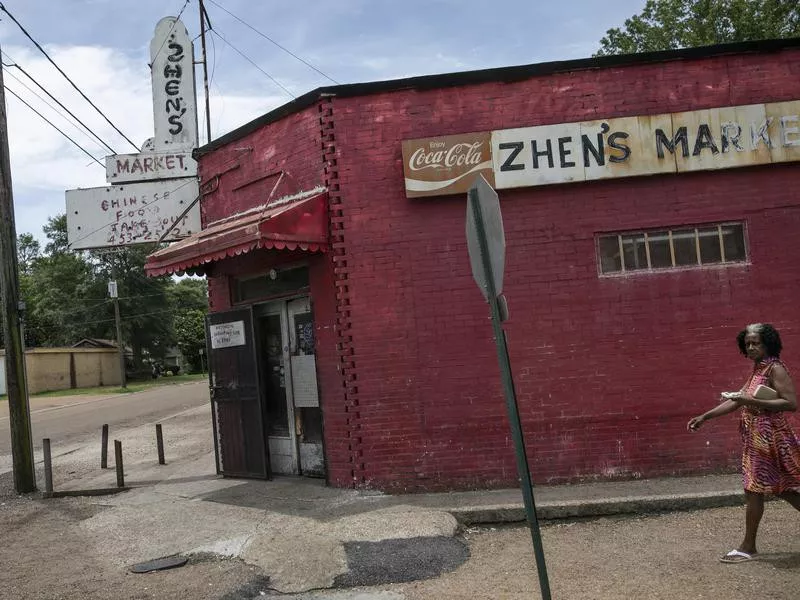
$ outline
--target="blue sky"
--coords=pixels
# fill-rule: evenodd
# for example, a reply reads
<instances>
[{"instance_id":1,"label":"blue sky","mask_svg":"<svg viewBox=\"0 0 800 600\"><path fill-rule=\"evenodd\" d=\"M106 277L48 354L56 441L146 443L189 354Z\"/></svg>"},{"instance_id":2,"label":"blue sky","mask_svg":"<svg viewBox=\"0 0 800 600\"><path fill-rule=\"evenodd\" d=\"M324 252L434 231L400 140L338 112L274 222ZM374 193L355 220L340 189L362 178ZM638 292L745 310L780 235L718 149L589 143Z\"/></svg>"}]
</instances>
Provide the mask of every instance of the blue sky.
<instances>
[{"instance_id":1,"label":"blue sky","mask_svg":"<svg viewBox=\"0 0 800 600\"><path fill-rule=\"evenodd\" d=\"M596 51L603 33L641 10L646 0L623 0L612 4L595 0L547 1L408 0L403 3L375 0L306 1L206 0L206 7L219 38L211 34L208 45L209 67L213 73L211 88L212 137L216 137L288 101L292 98L221 39L226 39L296 96L332 82L254 32L219 8L225 8L341 84L587 57ZM122 131L139 144L152 135L152 109L148 66L149 44L156 23L164 16L179 14L186 0L3 0L3 4ZM48 218L64 211L64 189L105 185L105 171L7 93L17 232L30 232L41 238L41 228ZM0 13L0 41L6 62L17 62L119 152L134 151L66 83L4 13ZM6 84L102 161L106 152L21 85L36 89L15 67L4 68ZM199 33L198 2L189 0L181 17L193 38ZM202 90L201 69L197 69L198 91ZM200 56L199 39L195 44L195 55Z\"/></svg>"}]
</instances>

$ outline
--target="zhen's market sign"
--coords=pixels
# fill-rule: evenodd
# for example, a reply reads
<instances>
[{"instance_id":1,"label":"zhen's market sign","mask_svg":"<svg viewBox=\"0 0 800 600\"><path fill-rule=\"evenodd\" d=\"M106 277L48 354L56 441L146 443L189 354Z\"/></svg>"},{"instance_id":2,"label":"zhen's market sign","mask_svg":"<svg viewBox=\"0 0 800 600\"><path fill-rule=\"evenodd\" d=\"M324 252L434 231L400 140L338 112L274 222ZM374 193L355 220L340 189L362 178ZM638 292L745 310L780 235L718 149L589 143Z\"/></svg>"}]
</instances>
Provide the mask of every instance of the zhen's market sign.
<instances>
[{"instance_id":1,"label":"zhen's market sign","mask_svg":"<svg viewBox=\"0 0 800 600\"><path fill-rule=\"evenodd\" d=\"M402 146L407 197L416 197L464 193L480 172L493 187L499 189L645 175L730 168L800 160L800 101L728 107L680 113L618 118L532 127L404 141Z\"/></svg>"},{"instance_id":2,"label":"zhen's market sign","mask_svg":"<svg viewBox=\"0 0 800 600\"><path fill-rule=\"evenodd\" d=\"M71 190L66 191L68 238L70 247L76 250L182 239L200 230L199 184L197 177L197 164L191 153L198 144L198 136L192 41L184 24L176 17L165 17L158 22L150 45L151 73L155 135L144 144L145 151L135 154L106 156L106 179L110 186L105 187Z\"/></svg>"}]
</instances>

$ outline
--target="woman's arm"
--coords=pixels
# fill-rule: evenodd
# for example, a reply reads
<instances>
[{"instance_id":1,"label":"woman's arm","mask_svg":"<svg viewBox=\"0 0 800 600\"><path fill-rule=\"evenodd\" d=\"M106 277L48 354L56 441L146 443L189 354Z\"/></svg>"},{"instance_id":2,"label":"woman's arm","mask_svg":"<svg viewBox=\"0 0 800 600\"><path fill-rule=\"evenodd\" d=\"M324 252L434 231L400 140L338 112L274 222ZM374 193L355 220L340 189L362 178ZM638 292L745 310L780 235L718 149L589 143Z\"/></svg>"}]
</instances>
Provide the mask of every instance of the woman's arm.
<instances>
[{"instance_id":1,"label":"woman's arm","mask_svg":"<svg viewBox=\"0 0 800 600\"><path fill-rule=\"evenodd\" d=\"M699 416L695 417L689 421L687 428L691 431L697 430L707 420L728 414L734 411L740 407L740 404L733 400L727 399L714 408Z\"/></svg>"},{"instance_id":2,"label":"woman's arm","mask_svg":"<svg viewBox=\"0 0 800 600\"><path fill-rule=\"evenodd\" d=\"M793 381L784 367L777 363L771 370L771 382L778 394L778 398L769 400L763 399L756 399L749 395L742 392L737 396L731 399L739 405L746 405L756 408L774 411L789 411L793 412L797 410L797 400L795 387Z\"/></svg>"}]
</instances>

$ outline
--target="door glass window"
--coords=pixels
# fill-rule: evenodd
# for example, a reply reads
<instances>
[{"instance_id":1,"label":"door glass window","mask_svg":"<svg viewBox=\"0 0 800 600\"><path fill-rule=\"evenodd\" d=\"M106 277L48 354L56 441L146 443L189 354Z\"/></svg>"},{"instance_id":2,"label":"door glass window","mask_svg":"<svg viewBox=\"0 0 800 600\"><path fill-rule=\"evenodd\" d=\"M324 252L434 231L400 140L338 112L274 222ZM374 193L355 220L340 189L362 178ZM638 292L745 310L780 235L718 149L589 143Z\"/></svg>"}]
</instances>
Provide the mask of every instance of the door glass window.
<instances>
[{"instance_id":1,"label":"door glass window","mask_svg":"<svg viewBox=\"0 0 800 600\"><path fill-rule=\"evenodd\" d=\"M289 423L286 392L286 371L283 358L283 351L281 321L280 315L268 315L260 319L260 337L263 349L262 369L267 417L266 428L268 435L281 436L289 436Z\"/></svg>"},{"instance_id":2,"label":"door glass window","mask_svg":"<svg viewBox=\"0 0 800 600\"><path fill-rule=\"evenodd\" d=\"M313 318L310 312L305 313L296 313L294 316L294 322L296 341L295 355L314 355L314 335Z\"/></svg>"},{"instance_id":3,"label":"door glass window","mask_svg":"<svg viewBox=\"0 0 800 600\"><path fill-rule=\"evenodd\" d=\"M297 408L299 412L301 424L301 436L300 441L306 443L322 443L323 439L323 427L322 412L319 407Z\"/></svg>"}]
</instances>

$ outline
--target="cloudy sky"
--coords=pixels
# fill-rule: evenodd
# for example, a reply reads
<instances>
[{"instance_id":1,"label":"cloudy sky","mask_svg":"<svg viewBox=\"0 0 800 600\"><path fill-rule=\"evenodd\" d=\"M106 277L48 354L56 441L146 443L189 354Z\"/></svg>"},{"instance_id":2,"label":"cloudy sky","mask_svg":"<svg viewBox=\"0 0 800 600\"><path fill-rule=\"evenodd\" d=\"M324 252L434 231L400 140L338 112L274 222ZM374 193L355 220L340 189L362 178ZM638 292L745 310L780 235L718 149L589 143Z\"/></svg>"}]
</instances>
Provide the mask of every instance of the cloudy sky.
<instances>
[{"instance_id":1,"label":"cloudy sky","mask_svg":"<svg viewBox=\"0 0 800 600\"><path fill-rule=\"evenodd\" d=\"M211 79L212 137L216 137L312 89L337 82L348 83L588 57L595 51L606 30L641 10L646 0L621 0L615 3L581 0L558 2L547 0L410 0L400 3L383 0L308 0L304 2L253 0L205 0L215 34L208 38L208 56ZM192 37L199 34L198 0L3 0L2 4L119 129L138 145L153 135L148 45L159 18L180 13ZM65 211L64 190L105 185L105 170L10 94L6 93L17 230L42 237L41 228L48 218ZM4 13L0 12L0 40L4 65L18 64L119 153L136 151L89 106ZM4 66L5 84L102 162L108 150L66 120L63 112L15 66ZM322 76L226 12L237 17L318 69ZM206 139L201 100L201 144ZM198 89L202 94L202 71L197 69ZM194 52L199 59L201 45L197 39Z\"/></svg>"}]
</instances>

